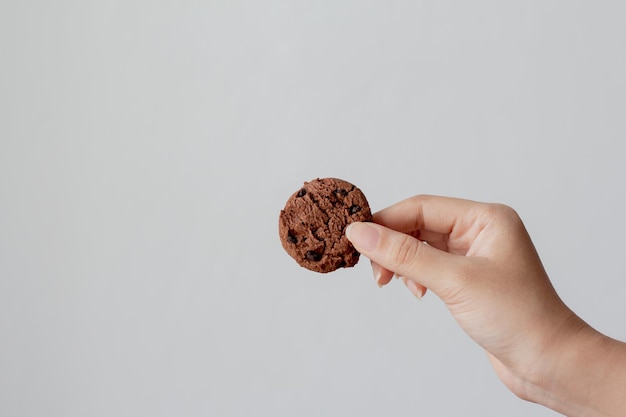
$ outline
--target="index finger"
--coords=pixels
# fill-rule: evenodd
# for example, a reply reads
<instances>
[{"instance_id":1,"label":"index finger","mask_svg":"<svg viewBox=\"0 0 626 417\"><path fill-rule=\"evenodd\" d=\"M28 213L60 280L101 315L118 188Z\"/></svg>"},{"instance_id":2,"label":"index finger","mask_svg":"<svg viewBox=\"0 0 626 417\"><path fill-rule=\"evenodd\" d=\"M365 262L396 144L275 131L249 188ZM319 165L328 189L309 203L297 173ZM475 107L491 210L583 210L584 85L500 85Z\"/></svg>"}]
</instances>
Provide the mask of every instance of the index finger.
<instances>
[{"instance_id":1,"label":"index finger","mask_svg":"<svg viewBox=\"0 0 626 417\"><path fill-rule=\"evenodd\" d=\"M418 195L397 203L374 214L373 218L374 222L400 232L409 233L420 231L444 235L449 236L458 226L465 225L474 218L478 208L484 204L473 201L462 199L428 195Z\"/></svg>"}]
</instances>

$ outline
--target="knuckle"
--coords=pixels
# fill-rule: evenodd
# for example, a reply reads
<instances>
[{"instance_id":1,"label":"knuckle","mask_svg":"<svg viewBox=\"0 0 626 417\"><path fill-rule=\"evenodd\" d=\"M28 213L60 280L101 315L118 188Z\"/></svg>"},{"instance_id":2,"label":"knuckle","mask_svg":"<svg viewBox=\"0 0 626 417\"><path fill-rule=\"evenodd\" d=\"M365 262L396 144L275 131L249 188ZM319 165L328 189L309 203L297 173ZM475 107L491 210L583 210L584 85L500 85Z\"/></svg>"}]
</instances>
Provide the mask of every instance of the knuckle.
<instances>
[{"instance_id":1,"label":"knuckle","mask_svg":"<svg viewBox=\"0 0 626 417\"><path fill-rule=\"evenodd\" d=\"M419 252L419 245L417 240L408 235L403 235L393 242L389 249L389 256L392 262L397 266L415 262Z\"/></svg>"},{"instance_id":2,"label":"knuckle","mask_svg":"<svg viewBox=\"0 0 626 417\"><path fill-rule=\"evenodd\" d=\"M510 218L518 217L517 212L511 207L505 204L501 204L497 203L498 204L493 204L495 210L499 215L503 217Z\"/></svg>"},{"instance_id":3,"label":"knuckle","mask_svg":"<svg viewBox=\"0 0 626 417\"><path fill-rule=\"evenodd\" d=\"M485 210L488 217L502 223L512 226L520 226L522 223L521 219L519 215L513 208L509 206L504 204L495 203L493 204L488 204Z\"/></svg>"}]
</instances>

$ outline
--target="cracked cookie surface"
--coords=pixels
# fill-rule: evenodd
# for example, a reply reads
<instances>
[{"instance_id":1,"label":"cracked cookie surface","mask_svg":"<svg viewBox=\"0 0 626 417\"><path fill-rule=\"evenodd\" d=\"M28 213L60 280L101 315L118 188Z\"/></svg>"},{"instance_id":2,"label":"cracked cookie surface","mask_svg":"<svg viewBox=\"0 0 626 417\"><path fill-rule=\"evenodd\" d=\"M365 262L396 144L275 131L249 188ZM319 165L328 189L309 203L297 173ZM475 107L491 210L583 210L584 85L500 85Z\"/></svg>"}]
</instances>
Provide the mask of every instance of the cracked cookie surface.
<instances>
[{"instance_id":1,"label":"cracked cookie surface","mask_svg":"<svg viewBox=\"0 0 626 417\"><path fill-rule=\"evenodd\" d=\"M345 236L345 227L355 221L372 221L372 215L368 202L360 189L346 181L334 178L319 178L309 182L305 182L302 188L294 193L288 200L279 217L279 234L283 248L300 266L316 272L325 273L344 267L352 267L359 261L359 254Z\"/></svg>"}]
</instances>

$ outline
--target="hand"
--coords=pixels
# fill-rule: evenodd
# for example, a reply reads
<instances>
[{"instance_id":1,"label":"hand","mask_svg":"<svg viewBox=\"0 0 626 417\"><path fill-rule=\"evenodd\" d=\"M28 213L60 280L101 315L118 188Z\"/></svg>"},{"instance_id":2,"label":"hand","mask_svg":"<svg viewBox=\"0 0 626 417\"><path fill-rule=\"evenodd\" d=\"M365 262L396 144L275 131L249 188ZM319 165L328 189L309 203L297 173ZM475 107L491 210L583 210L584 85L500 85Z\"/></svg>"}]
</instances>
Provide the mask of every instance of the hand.
<instances>
[{"instance_id":1,"label":"hand","mask_svg":"<svg viewBox=\"0 0 626 417\"><path fill-rule=\"evenodd\" d=\"M602 409L589 404L579 404L563 393L563 379L567 372L563 369L579 364L562 361L564 352L583 352L569 359L574 362L585 359L582 355L590 349L597 353L611 342L620 343L600 335L571 311L558 296L549 279L527 232L517 213L507 206L434 196L416 196L374 214L374 223L352 223L347 230L347 237L362 254L370 258L379 285L386 285L395 274L401 277L412 292L421 297L427 287L443 300L457 321L470 337L484 348L498 376L512 391L522 398L543 403L559 411L565 410L572 413L590 409L598 412ZM619 353L617 358L626 370L626 351L623 344L616 349ZM580 396L585 387L570 387L573 396Z\"/></svg>"}]
</instances>

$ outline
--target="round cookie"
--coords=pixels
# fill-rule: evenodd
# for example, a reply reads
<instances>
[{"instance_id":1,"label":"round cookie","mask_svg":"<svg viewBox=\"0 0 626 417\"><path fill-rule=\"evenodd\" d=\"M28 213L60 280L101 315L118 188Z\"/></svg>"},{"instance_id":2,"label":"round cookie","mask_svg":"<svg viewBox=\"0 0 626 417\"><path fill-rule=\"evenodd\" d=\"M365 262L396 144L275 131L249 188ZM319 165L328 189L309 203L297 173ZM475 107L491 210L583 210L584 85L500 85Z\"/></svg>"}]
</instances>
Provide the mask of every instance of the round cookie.
<instances>
[{"instance_id":1,"label":"round cookie","mask_svg":"<svg viewBox=\"0 0 626 417\"><path fill-rule=\"evenodd\" d=\"M304 183L303 187L289 198L279 217L279 233L282 245L286 252L303 267L316 272L325 273L344 267L352 267L357 263L360 255L345 236L345 227L355 221L372 221L372 215L368 202L359 188L344 180L332 178L318 179Z\"/></svg>"}]
</instances>

